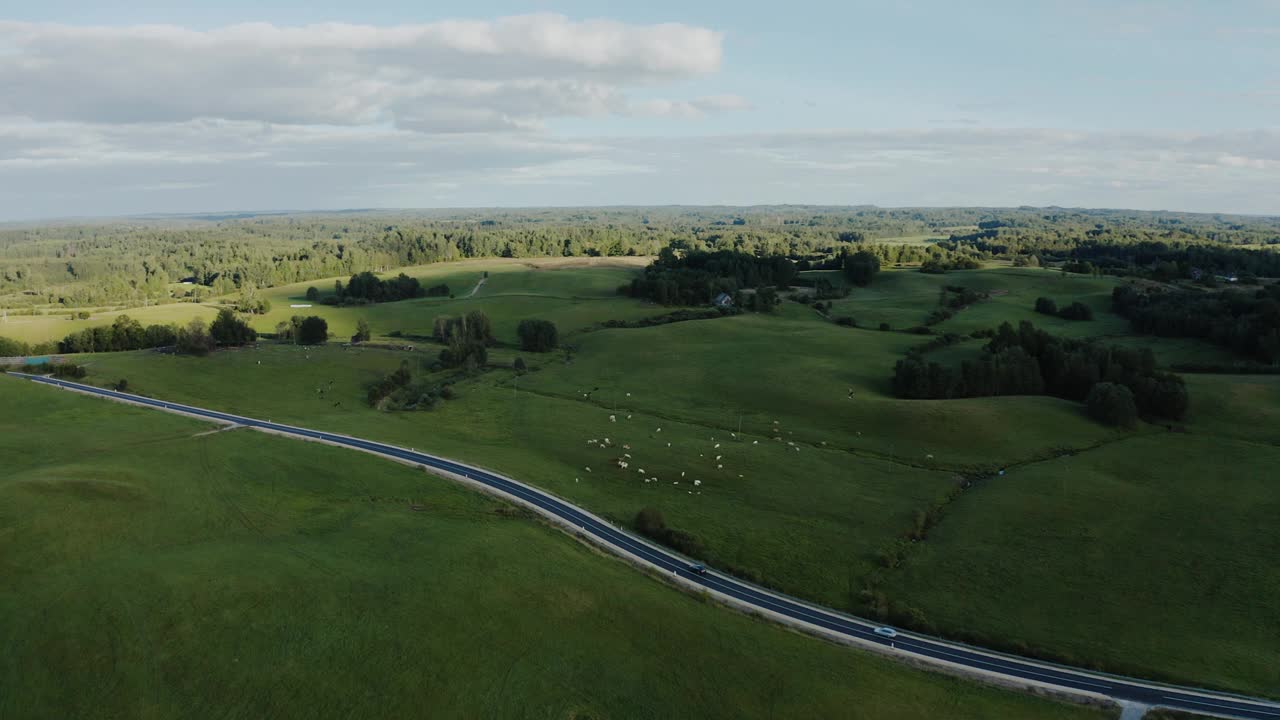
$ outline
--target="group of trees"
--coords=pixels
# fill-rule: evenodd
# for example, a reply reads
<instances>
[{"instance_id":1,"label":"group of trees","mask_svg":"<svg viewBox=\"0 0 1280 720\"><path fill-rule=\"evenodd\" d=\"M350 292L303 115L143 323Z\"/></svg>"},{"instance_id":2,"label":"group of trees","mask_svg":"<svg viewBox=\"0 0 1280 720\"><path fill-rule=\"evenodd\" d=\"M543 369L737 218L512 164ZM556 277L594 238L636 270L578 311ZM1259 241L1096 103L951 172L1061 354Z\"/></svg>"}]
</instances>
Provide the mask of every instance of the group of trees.
<instances>
[{"instance_id":1,"label":"group of trees","mask_svg":"<svg viewBox=\"0 0 1280 720\"><path fill-rule=\"evenodd\" d=\"M842 269L845 276L853 285L864 287L870 284L881 268L880 258L875 254L866 250L845 254L842 263Z\"/></svg>"},{"instance_id":2,"label":"group of trees","mask_svg":"<svg viewBox=\"0 0 1280 720\"><path fill-rule=\"evenodd\" d=\"M185 326L153 324L145 327L127 315L119 315L111 325L89 328L67 335L58 345L58 351L66 353L110 352L174 346L179 352L203 355L219 346L241 346L256 340L258 334L230 308L221 308L212 323L206 326L203 320L195 317Z\"/></svg>"},{"instance_id":3,"label":"group of trees","mask_svg":"<svg viewBox=\"0 0 1280 720\"><path fill-rule=\"evenodd\" d=\"M447 346L439 354L439 362L445 367L464 367L472 369L484 366L488 360L488 347L495 342L490 319L481 311L472 311L463 316L452 317L442 316L435 318L433 330L433 337Z\"/></svg>"},{"instance_id":4,"label":"group of trees","mask_svg":"<svg viewBox=\"0 0 1280 720\"><path fill-rule=\"evenodd\" d=\"M122 351L171 346L176 343L178 328L173 325L153 324L145 327L127 315L120 315L113 321L112 325L89 328L69 334L58 343L57 351L63 353L77 353Z\"/></svg>"},{"instance_id":5,"label":"group of trees","mask_svg":"<svg viewBox=\"0 0 1280 720\"><path fill-rule=\"evenodd\" d=\"M930 274L944 274L953 270L966 270L979 269L982 264L972 257L959 255L948 259L944 256L933 256L922 262L919 268L919 272Z\"/></svg>"},{"instance_id":6,"label":"group of trees","mask_svg":"<svg viewBox=\"0 0 1280 720\"><path fill-rule=\"evenodd\" d=\"M731 295L744 288L787 287L796 279L797 265L785 256L758 256L734 250L676 252L671 246L663 249L656 260L646 268L641 276L618 290L632 297L649 299L663 305L707 305L722 292Z\"/></svg>"},{"instance_id":7,"label":"group of trees","mask_svg":"<svg viewBox=\"0 0 1280 720\"><path fill-rule=\"evenodd\" d=\"M328 304L344 304L352 302L382 303L431 296L449 296L449 287L443 283L426 289L417 279L401 273L394 278L383 280L373 273L366 271L352 275L345 287L340 281L336 281L333 295L327 297L323 300ZM309 289L308 298L313 297Z\"/></svg>"},{"instance_id":8,"label":"group of trees","mask_svg":"<svg viewBox=\"0 0 1280 720\"><path fill-rule=\"evenodd\" d=\"M1230 290L1217 292L1200 292L1157 290L1142 290L1130 285L1117 286L1113 291L1112 302L1114 312L1128 319L1134 332L1169 337L1196 337L1227 347L1242 356L1264 363L1280 363L1280 285L1273 284L1253 291Z\"/></svg>"},{"instance_id":9,"label":"group of trees","mask_svg":"<svg viewBox=\"0 0 1280 720\"><path fill-rule=\"evenodd\" d=\"M282 321L276 325L275 338L280 341L291 342L301 345L313 345L326 343L328 339L328 327L327 322L323 317L294 315L289 321Z\"/></svg>"},{"instance_id":10,"label":"group of trees","mask_svg":"<svg viewBox=\"0 0 1280 720\"><path fill-rule=\"evenodd\" d=\"M552 321L538 319L525 319L518 324L517 332L520 342L521 349L528 352L536 352L540 353L552 351L559 345L558 330Z\"/></svg>"},{"instance_id":11,"label":"group of trees","mask_svg":"<svg viewBox=\"0 0 1280 720\"><path fill-rule=\"evenodd\" d=\"M1135 350L1055 337L1025 321L1015 330L1008 322L1001 324L978 361L965 361L958 369L927 361L920 353L912 353L896 363L891 387L897 397L937 399L1001 395L1044 394L1084 403L1098 383L1110 383L1123 386L1132 396L1136 411L1143 416L1180 419L1188 407L1188 395L1181 377L1155 370L1154 354L1148 349Z\"/></svg>"},{"instance_id":12,"label":"group of trees","mask_svg":"<svg viewBox=\"0 0 1280 720\"><path fill-rule=\"evenodd\" d=\"M1093 319L1093 312L1091 307L1079 301L1075 301L1066 306L1059 308L1053 299L1041 296L1035 301L1035 312L1043 314L1060 317L1064 319L1076 321L1087 321Z\"/></svg>"}]
</instances>

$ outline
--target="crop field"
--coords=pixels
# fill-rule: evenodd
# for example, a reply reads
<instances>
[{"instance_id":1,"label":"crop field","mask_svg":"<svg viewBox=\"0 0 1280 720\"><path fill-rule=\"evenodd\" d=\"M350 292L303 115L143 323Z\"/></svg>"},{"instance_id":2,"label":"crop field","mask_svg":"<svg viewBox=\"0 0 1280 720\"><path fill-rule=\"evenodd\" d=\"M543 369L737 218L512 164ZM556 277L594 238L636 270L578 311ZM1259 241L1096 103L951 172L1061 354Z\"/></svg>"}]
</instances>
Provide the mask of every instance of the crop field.
<instances>
[{"instance_id":1,"label":"crop field","mask_svg":"<svg viewBox=\"0 0 1280 720\"><path fill-rule=\"evenodd\" d=\"M0 545L0 716L18 718L165 718L215 714L227 718L310 718L431 716L528 718L841 716L857 706L858 717L887 720L1012 717L1051 720L1102 718L1105 714L912 669L756 621L663 585L510 507L422 472L350 451L242 430L214 432L203 423L0 378Z\"/></svg>"},{"instance_id":2,"label":"crop field","mask_svg":"<svg viewBox=\"0 0 1280 720\"><path fill-rule=\"evenodd\" d=\"M1280 377L1187 375L1192 410L1176 430L1145 424L1124 432L1088 420L1081 405L1049 397L994 397L936 401L895 399L888 388L894 362L928 337L873 329L876 312L899 328L917 324L935 307L944 284L1003 291L935 327L940 332L1028 319L1055 333L1153 346L1165 365L1214 347L1197 341L1132 337L1108 308L1113 279L997 268L935 276L905 271L883 271L873 285L836 302L832 314L855 313L862 328L840 327L800 303L784 302L778 312L623 329L591 328L605 320L659 315L668 310L614 295L631 270L621 266L543 269L501 260L475 297L328 309L339 328L364 314L378 332L428 333L433 316L480 308L492 316L500 341L513 342L515 324L526 316L555 318L569 348L539 356L501 347L490 362L507 364L518 354L531 365L524 376L500 366L455 382L456 397L425 412L378 413L364 403L365 388L407 359L416 367L430 364L440 346L422 341L413 353L331 346L307 349L271 343L196 359L148 352L104 354L88 358L89 381L105 385L126 378L132 391L270 419L371 437L467 460L529 481L624 524L645 506L660 509L670 526L696 536L707 562L777 588L843 609L864 613L866 592L876 591L918 610L941 633L1008 641L1004 645L1114 670L1278 695L1275 612L1255 600L1277 590L1274 574L1244 571L1265 563L1280 542L1266 478L1276 459ZM941 507L941 521L892 568L883 567L884 549L899 543L926 510ZM1096 320L1074 323L1033 313L1034 299L1043 293L1063 305L1078 299L1094 306ZM929 355L947 363L978 352L984 341L974 340ZM1236 553L1208 585L1203 567L1214 554ZM1233 486L1232 501L1215 504L1215 487ZM1228 623L1249 641L1223 643ZM1221 618L1205 619L1207 592ZM479 280L462 264L441 269ZM1207 662L1222 670L1211 674L1194 671Z\"/></svg>"}]
</instances>

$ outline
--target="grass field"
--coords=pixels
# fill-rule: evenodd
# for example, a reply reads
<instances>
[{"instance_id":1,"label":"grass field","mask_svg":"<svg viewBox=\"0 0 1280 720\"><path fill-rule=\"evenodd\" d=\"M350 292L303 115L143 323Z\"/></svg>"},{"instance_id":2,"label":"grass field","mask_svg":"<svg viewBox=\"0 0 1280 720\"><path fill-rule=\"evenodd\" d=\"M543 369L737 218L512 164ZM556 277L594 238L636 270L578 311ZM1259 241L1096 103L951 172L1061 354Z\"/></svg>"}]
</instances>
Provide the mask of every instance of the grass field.
<instances>
[{"instance_id":1,"label":"grass field","mask_svg":"<svg viewBox=\"0 0 1280 720\"><path fill-rule=\"evenodd\" d=\"M839 327L797 303L785 302L779 313L571 334L572 351L525 357L535 368L513 387L514 373L501 369L456 384L459 397L427 413L383 414L364 407L364 385L393 370L402 358L433 357L438 348L426 343L414 354L358 349L270 346L194 359L143 352L91 357L90 381L106 384L123 377L139 392L242 413L387 440L464 459L526 479L624 523L646 505L660 508L670 525L700 538L708 561L835 607L861 610L859 592L877 582L896 599L920 607L943 632L1002 633L1033 648L1140 673L1211 683L1251 692L1280 694L1271 674L1280 664L1280 645L1272 643L1276 605L1256 593L1274 590L1272 577L1244 562L1221 576L1216 609L1254 642L1224 643L1222 624L1204 621L1205 574L1167 559L1233 553L1263 565L1278 536L1251 508L1275 492L1260 482L1273 464L1280 393L1276 377L1188 375L1192 409L1180 434L1147 424L1125 433L1090 422L1079 405L1041 396L902 402L887 393L893 363L923 336ZM921 319L935 306L941 284L1007 290L938 327L987 311L992 322L1024 315L1047 327L1030 309L1037 295L1099 303L1114 281L1042 271L994 269L935 276L889 270L842 302ZM611 295L618 268L490 273L495 294L450 304L494 302L486 310L510 319L546 296L597 323L632 304ZM878 551L904 537L916 515L953 489L958 474L1009 469L958 496L926 542L915 544L901 569L886 573L877 564ZM1097 321L1071 324L1075 333L1135 342L1103 311ZM1256 475L1212 514L1203 511L1219 491L1235 491L1229 468ZM1163 605L1144 623L1137 588L1159 588ZM1157 355L1163 363L1195 349L1159 340ZM980 340L938 352L938 358L977 351ZM1253 540L1217 529L1222 524L1258 529ZM1081 494L1051 503L1062 483ZM1043 608L1083 608L1072 618ZM1219 668L1196 676L1197 662ZM1156 503L1147 493L1167 485ZM625 472L614 462L632 454ZM610 449L587 443L608 437Z\"/></svg>"},{"instance_id":2,"label":"grass field","mask_svg":"<svg viewBox=\"0 0 1280 720\"><path fill-rule=\"evenodd\" d=\"M216 317L217 309L212 305L185 303L175 303L117 311L94 312L88 320L73 320L69 315L40 315L34 316L12 315L0 324L0 337L5 337L32 344L48 341L59 341L69 334L97 326L109 326L120 315L127 315L145 325L177 323L181 325L198 316L208 321Z\"/></svg>"},{"instance_id":3,"label":"grass field","mask_svg":"<svg viewBox=\"0 0 1280 720\"><path fill-rule=\"evenodd\" d=\"M876 719L947 718L1091 718L1103 713L983 687L897 665L756 621L669 588L500 503L412 469L345 450L239 430L212 433L202 423L0 378L0 538L0 716L8 718L299 718L376 717L647 718L856 717Z\"/></svg>"},{"instance_id":4,"label":"grass field","mask_svg":"<svg viewBox=\"0 0 1280 720\"><path fill-rule=\"evenodd\" d=\"M888 573L887 590L891 597L908 598L941 626L966 627L979 634L1040 648L1051 637L1058 652L1079 662L1104 661L1106 666L1140 674L1153 669L1134 658L1158 658L1164 678L1274 695L1280 694L1280 606L1270 600L1280 595L1280 534L1273 521L1280 511L1274 469L1280 461L1280 447L1204 434L1135 437L1091 452L1029 466L988 481L954 503L947 516L902 571Z\"/></svg>"}]
</instances>

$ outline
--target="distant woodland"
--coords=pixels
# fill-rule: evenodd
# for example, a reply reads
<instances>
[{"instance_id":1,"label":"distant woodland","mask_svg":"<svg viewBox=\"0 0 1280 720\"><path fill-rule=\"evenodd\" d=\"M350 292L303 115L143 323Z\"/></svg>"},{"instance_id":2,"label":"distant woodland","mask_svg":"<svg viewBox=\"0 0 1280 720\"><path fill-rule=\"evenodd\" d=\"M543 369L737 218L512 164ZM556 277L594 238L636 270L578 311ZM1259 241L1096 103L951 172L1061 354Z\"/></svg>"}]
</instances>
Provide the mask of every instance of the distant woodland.
<instances>
[{"instance_id":1,"label":"distant woodland","mask_svg":"<svg viewBox=\"0 0 1280 720\"><path fill-rule=\"evenodd\" d=\"M467 258L496 257L658 255L661 250L734 251L792 259L799 269L840 268L843 258L859 250L872 253L885 265L919 265L926 273L968 267L981 260L1002 259L1025 265L1058 264L1071 271L1150 276L1155 279L1205 277L1210 284L1221 274L1280 275L1280 218L1051 208L912 208L765 206L748 208L684 207L503 210L214 215L110 220L97 223L64 222L0 226L0 306L13 312L59 312L61 308L121 306L190 301L261 287Z\"/></svg>"}]
</instances>

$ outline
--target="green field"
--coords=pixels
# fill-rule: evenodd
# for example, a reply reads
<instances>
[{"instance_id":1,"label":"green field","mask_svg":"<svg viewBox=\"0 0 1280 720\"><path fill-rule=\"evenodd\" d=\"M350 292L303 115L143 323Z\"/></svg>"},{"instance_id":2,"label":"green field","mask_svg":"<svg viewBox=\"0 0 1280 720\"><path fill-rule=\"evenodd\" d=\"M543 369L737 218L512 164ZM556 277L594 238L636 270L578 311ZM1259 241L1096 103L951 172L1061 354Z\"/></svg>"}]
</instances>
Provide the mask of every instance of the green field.
<instances>
[{"instance_id":1,"label":"green field","mask_svg":"<svg viewBox=\"0 0 1280 720\"><path fill-rule=\"evenodd\" d=\"M422 342L414 353L335 347L308 349L271 345L195 359L141 352L89 357L90 381L105 384L124 378L138 392L271 419L382 439L467 460L525 479L625 524L644 506L658 507L672 526L697 536L710 563L835 607L863 613L862 591L875 588L921 611L943 634L975 633L1090 665L1280 696L1276 605L1257 599L1275 591L1275 577L1262 570L1280 531L1257 520L1267 505L1280 398L1276 377L1188 375L1192 410L1176 434L1152 424L1121 432L1089 421L1080 405L1048 397L1003 397L905 402L888 394L893 363L925 336L837 326L799 303L785 302L775 316L747 315L638 329L584 330L593 323L665 311L612 294L626 268L534 269L509 260L474 297L333 310L349 322L366 312L377 331L427 329L433 317L479 306L494 317L501 339L509 340L515 323L553 303L573 351L526 357L534 370L515 383L511 370L495 369L455 384L459 396L429 412L386 414L364 406L364 387L408 359L430 362L439 346ZM899 327L917 324L935 307L943 284L1004 291L937 326L939 332L1027 319L1056 333L1134 344L1151 342L1165 365L1193 355L1209 345L1124 336L1125 325L1105 309L1114 279L999 268L935 276L907 271L882 271L873 285L835 303L871 327L878 312ZM947 506L941 523L891 572L880 567L881 552L908 533L916 515L948 495L959 481L1000 470L1009 474L980 481ZM1248 642L1223 642L1223 622L1204 620L1207 575L1175 558L1209 558L1215 553L1241 557L1216 578L1215 610ZM1095 305L1095 321L1074 323L1036 315L1031 307L1040 295ZM936 352L949 362L980 349L976 340ZM1161 596L1149 618L1143 587ZM1219 492L1235 492L1230 502L1213 504ZM1252 475L1236 489L1232 471ZM588 443L608 437L611 449ZM615 463L630 453L625 472Z\"/></svg>"},{"instance_id":2,"label":"green field","mask_svg":"<svg viewBox=\"0 0 1280 720\"><path fill-rule=\"evenodd\" d=\"M173 303L118 311L94 312L87 320L76 320L67 315L11 315L0 324L0 336L32 344L49 341L57 342L69 334L97 326L109 326L120 315L127 315L145 325L158 324L185 324L195 316L210 321L217 315L217 308L213 305L186 303Z\"/></svg>"},{"instance_id":3,"label":"green field","mask_svg":"<svg viewBox=\"0 0 1280 720\"><path fill-rule=\"evenodd\" d=\"M0 600L0 718L334 717L721 718L809 717L914 718L1087 718L1104 714L918 671L753 620L661 584L508 506L413 469L350 451L240 430L211 433L208 424L0 378Z\"/></svg>"}]
</instances>

